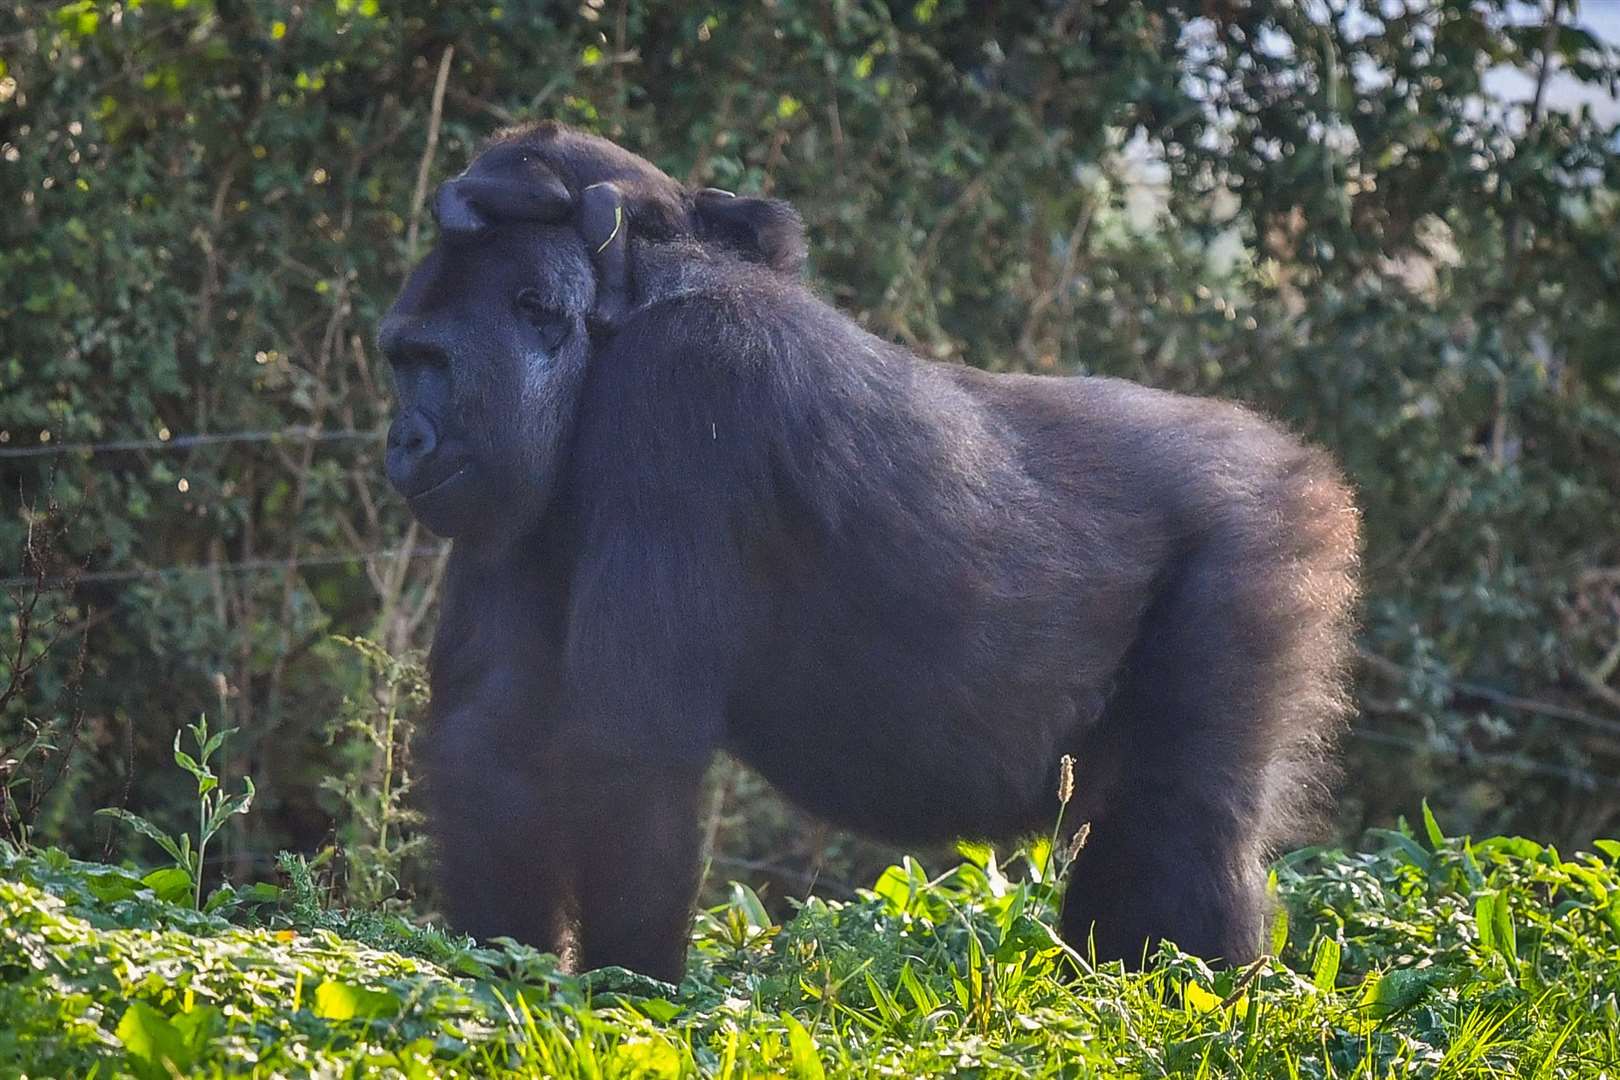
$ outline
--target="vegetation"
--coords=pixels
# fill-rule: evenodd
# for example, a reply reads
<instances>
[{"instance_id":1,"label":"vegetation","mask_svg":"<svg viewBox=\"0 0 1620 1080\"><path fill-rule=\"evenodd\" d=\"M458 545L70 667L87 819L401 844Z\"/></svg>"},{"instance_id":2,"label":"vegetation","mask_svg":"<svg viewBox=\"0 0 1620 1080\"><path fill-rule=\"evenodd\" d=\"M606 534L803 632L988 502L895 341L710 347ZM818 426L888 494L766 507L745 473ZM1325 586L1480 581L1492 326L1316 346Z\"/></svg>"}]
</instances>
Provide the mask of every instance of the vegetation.
<instances>
[{"instance_id":1,"label":"vegetation","mask_svg":"<svg viewBox=\"0 0 1620 1080\"><path fill-rule=\"evenodd\" d=\"M0 852L0 1067L40 1075L225 1075L709 1077L979 1074L1003 1076L1598 1077L1620 1068L1620 842L1571 859L1523 839L1444 839L1430 823L1429 843L1400 832L1381 835L1376 852L1304 851L1279 864L1275 958L1219 974L1169 948L1147 975L1093 968L1062 950L1049 928L1055 889L1026 874L1014 882L987 852L935 879L908 859L850 903L810 900L786 926L774 926L746 887L699 923L699 954L679 988L608 969L584 981L559 974L553 959L505 942L477 944L380 918L360 927L321 907L297 875L288 902L246 926L163 902L131 872L48 853Z\"/></svg>"},{"instance_id":2,"label":"vegetation","mask_svg":"<svg viewBox=\"0 0 1620 1080\"><path fill-rule=\"evenodd\" d=\"M0 784L20 797L39 839L90 855L109 838L79 807L140 805L170 833L189 813L186 789L167 778L170 718L207 714L241 730L221 775L256 777L258 814L230 821L214 843L221 869L241 881L268 870L275 851L408 831L352 826L354 777L381 775L356 729L331 737L346 700L388 708L370 660L335 637L365 637L401 659L424 645L443 556L383 487L377 438L389 393L369 336L406 267L432 239L423 197L500 124L552 116L622 139L687 181L788 196L808 218L819 285L875 329L936 356L998 368L1096 372L1251 400L1335 450L1357 483L1369 531L1360 722L1350 744L1340 836L1385 823L1433 791L1447 816L1481 833L1513 830L1583 844L1620 823L1620 502L1620 263L1615 132L1547 88L1612 92L1616 54L1582 29L1577 5L1556 2L1538 15L1504 0L1434 0L1406 5L1106 3L998 5L784 1L756 9L660 2L478 5L399 0L65 2L0 2L0 353L0 545L8 553L11 637L35 577L47 589L9 655L40 660L0 705ZM779 807L754 778L728 773L717 782L718 857L778 889L866 880L896 854L853 845ZM1527 90L1513 101L1492 94L1485 73L1518 71ZM417 883L408 865L362 886ZM51 619L66 636L41 659Z\"/></svg>"}]
</instances>

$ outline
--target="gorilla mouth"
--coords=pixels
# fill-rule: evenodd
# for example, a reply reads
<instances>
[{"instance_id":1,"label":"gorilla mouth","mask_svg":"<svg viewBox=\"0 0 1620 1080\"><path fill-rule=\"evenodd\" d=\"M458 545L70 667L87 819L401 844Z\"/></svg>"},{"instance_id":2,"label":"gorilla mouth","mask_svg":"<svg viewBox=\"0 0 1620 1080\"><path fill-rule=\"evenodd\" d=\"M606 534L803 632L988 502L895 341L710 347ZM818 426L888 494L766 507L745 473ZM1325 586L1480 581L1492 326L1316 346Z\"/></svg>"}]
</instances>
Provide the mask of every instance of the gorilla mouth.
<instances>
[{"instance_id":1,"label":"gorilla mouth","mask_svg":"<svg viewBox=\"0 0 1620 1080\"><path fill-rule=\"evenodd\" d=\"M413 503L446 490L449 486L466 476L470 469L470 464L463 463L442 479L421 490L407 496L408 500Z\"/></svg>"}]
</instances>

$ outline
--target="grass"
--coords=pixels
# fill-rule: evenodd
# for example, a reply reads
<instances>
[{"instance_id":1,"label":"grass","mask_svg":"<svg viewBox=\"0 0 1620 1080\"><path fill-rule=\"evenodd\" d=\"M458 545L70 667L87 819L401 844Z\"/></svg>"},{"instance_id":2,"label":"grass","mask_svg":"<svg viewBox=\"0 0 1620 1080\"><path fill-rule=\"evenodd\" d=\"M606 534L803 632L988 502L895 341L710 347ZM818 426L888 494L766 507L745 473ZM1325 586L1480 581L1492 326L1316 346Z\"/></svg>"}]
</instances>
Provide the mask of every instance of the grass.
<instances>
[{"instance_id":1,"label":"grass","mask_svg":"<svg viewBox=\"0 0 1620 1080\"><path fill-rule=\"evenodd\" d=\"M1050 930L1054 889L1035 880L1011 881L988 851L965 847L969 862L933 879L912 861L890 869L862 899L842 904L811 899L788 925L775 927L751 892L736 886L731 903L700 918L688 978L677 988L611 969L582 980L559 973L554 959L508 942L475 943L385 916L322 911L294 860L283 903L227 919L163 901L134 871L0 849L0 1075L66 1076L715 1077L927 1076L1620 1077L1620 842L1571 858L1522 838L1445 839L1428 819L1423 843L1406 833L1375 833L1368 854L1309 849L1282 860L1275 873L1281 914L1272 933L1274 956L1240 971L1216 971L1167 947L1144 974L1093 966L1067 952Z\"/></svg>"}]
</instances>

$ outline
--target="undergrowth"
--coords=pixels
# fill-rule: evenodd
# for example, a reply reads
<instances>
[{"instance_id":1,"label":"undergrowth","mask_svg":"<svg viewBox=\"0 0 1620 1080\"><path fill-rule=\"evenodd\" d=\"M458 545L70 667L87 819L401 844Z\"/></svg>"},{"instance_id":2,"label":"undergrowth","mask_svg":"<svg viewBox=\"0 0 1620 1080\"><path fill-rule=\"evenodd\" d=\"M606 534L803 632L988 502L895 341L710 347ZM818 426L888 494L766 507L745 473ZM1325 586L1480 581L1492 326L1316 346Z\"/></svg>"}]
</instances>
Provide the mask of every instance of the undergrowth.
<instances>
[{"instance_id":1,"label":"undergrowth","mask_svg":"<svg viewBox=\"0 0 1620 1080\"><path fill-rule=\"evenodd\" d=\"M1405 831L1373 834L1368 853L1310 849L1281 860L1274 875L1280 903L1270 956L1242 970L1217 970L1167 947L1138 975L1073 954L1050 931L1056 890L1028 870L1015 882L985 849L964 848L969 861L936 878L908 859L851 903L810 899L787 925L776 926L748 888L698 920L688 976L678 988L612 969L581 979L561 973L554 958L506 941L478 943L385 914L328 911L298 859L284 859L280 902L233 909L234 920L161 900L134 870L0 849L0 1075L135 1077L254 1075L664 1077L983 1076L1620 1077L1620 842L1569 858L1524 838L1446 839L1428 817L1421 841Z\"/></svg>"}]
</instances>

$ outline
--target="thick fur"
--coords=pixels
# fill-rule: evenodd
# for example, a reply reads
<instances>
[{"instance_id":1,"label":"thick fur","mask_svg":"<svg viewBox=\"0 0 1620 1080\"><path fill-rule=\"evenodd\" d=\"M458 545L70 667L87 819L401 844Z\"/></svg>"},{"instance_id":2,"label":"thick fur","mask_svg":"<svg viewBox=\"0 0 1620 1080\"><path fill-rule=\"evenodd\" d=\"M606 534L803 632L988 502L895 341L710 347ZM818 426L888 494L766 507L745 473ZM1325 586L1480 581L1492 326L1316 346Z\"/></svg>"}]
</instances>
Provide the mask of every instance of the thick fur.
<instances>
[{"instance_id":1,"label":"thick fur","mask_svg":"<svg viewBox=\"0 0 1620 1080\"><path fill-rule=\"evenodd\" d=\"M1104 379L994 375L925 361L867 333L771 262L783 241L783 213L730 210L725 229L706 227L697 203L637 157L563 128L508 132L494 149L538 153L573 191L604 180L640 195L628 218L657 226L630 239L635 295L623 320L563 349L553 390L525 389L522 423L544 434L535 494L511 499L516 529L480 516L457 536L432 661L435 714L428 757L451 916L464 929L554 946L574 923L583 966L617 963L678 979L697 879L697 790L713 753L734 753L811 811L838 825L907 845L967 836L1006 841L1051 827L1060 756L1078 761L1077 797L1065 820L1093 826L1068 888L1062 930L1075 947L1135 963L1162 937L1207 957L1240 963L1256 955L1264 913L1264 861L1324 799L1332 775L1328 752L1346 709L1342 687L1358 548L1358 515L1330 460L1246 409ZM526 242L561 245L537 274L578 276L581 253L537 229ZM550 283L565 308L585 311L590 289ZM454 378L482 380L480 353L470 345ZM391 325L427 324L405 293ZM750 250L750 218L767 222L761 250Z\"/></svg>"}]
</instances>

